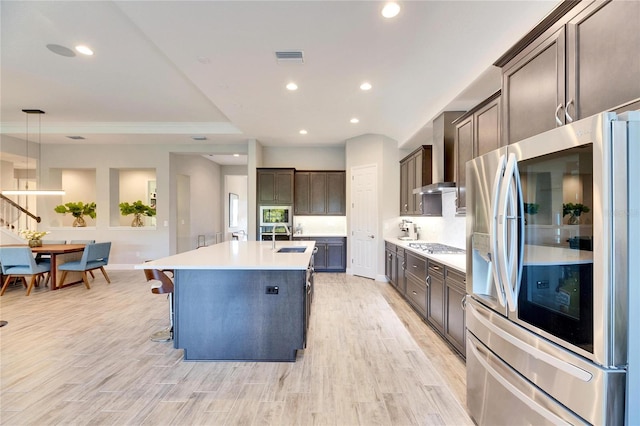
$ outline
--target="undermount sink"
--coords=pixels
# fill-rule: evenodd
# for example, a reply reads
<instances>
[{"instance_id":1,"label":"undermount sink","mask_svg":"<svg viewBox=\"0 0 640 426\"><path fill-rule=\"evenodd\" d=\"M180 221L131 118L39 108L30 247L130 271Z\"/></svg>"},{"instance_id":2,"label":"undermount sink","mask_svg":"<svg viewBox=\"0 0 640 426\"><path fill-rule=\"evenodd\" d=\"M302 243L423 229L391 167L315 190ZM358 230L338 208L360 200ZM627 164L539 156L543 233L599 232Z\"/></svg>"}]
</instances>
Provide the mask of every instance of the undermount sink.
<instances>
[{"instance_id":1,"label":"undermount sink","mask_svg":"<svg viewBox=\"0 0 640 426\"><path fill-rule=\"evenodd\" d=\"M305 252L306 248L307 247L283 247L279 249L276 251L279 253L301 253Z\"/></svg>"}]
</instances>

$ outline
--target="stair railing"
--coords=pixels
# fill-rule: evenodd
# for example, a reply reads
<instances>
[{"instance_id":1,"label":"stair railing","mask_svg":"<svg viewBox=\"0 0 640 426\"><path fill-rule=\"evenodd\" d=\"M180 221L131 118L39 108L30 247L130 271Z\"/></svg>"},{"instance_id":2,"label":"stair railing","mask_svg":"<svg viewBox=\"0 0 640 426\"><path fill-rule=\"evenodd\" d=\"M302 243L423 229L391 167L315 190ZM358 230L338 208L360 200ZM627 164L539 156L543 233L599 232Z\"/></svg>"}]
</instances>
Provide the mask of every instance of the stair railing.
<instances>
[{"instance_id":1,"label":"stair railing","mask_svg":"<svg viewBox=\"0 0 640 426\"><path fill-rule=\"evenodd\" d=\"M24 208L14 201L0 193L0 226L5 229L10 231L18 235L19 231L19 226L16 226L23 214L25 215L25 226L27 229L31 229L30 222L32 223L35 221L32 228L36 228L36 223L41 223L41 218Z\"/></svg>"}]
</instances>

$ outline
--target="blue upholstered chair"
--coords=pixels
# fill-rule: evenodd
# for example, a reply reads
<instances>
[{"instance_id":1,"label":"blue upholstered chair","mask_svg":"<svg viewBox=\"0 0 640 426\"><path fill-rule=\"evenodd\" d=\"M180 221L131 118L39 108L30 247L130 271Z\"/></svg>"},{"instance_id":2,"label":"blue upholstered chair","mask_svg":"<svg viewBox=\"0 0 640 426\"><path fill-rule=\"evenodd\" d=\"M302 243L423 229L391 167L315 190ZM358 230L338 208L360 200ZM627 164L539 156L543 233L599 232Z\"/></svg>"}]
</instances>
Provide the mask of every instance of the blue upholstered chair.
<instances>
[{"instance_id":1,"label":"blue upholstered chair","mask_svg":"<svg viewBox=\"0 0 640 426\"><path fill-rule=\"evenodd\" d=\"M111 242L102 242L104 243L87 244L83 252L82 258L77 261L70 261L58 266L58 270L62 271L61 280L59 286L64 285L65 278L69 271L75 271L82 272L82 277L86 288L90 289L87 273L88 272L99 268L109 284L110 280L104 268L108 263L109 256L110 252Z\"/></svg>"},{"instance_id":2,"label":"blue upholstered chair","mask_svg":"<svg viewBox=\"0 0 640 426\"><path fill-rule=\"evenodd\" d=\"M50 263L37 264L29 247L2 247L0 250L0 261L2 272L6 277L5 281L0 292L0 296L3 295L12 278L19 277L23 279L27 276L31 276L26 295L29 296L37 277L45 276L44 274L50 273Z\"/></svg>"},{"instance_id":3,"label":"blue upholstered chair","mask_svg":"<svg viewBox=\"0 0 640 426\"><path fill-rule=\"evenodd\" d=\"M69 244L93 244L97 241L93 240L71 240L70 239ZM90 274L92 278L95 278L93 271L89 271L89 275Z\"/></svg>"}]
</instances>

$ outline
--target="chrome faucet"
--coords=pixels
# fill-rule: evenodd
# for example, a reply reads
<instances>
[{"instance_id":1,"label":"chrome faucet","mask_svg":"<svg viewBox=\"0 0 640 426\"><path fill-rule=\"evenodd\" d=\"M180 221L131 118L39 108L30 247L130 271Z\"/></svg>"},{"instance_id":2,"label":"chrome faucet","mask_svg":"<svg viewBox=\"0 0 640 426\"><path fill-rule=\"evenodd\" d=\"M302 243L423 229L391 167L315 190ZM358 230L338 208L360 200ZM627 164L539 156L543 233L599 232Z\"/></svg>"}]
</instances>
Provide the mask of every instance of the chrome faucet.
<instances>
[{"instance_id":1,"label":"chrome faucet","mask_svg":"<svg viewBox=\"0 0 640 426\"><path fill-rule=\"evenodd\" d=\"M276 233L276 228L277 226L281 226L285 228L286 234L290 237L291 233L286 223L273 223L272 230L272 249L275 250L276 246L275 241L276 243L276 237L275 239Z\"/></svg>"}]
</instances>

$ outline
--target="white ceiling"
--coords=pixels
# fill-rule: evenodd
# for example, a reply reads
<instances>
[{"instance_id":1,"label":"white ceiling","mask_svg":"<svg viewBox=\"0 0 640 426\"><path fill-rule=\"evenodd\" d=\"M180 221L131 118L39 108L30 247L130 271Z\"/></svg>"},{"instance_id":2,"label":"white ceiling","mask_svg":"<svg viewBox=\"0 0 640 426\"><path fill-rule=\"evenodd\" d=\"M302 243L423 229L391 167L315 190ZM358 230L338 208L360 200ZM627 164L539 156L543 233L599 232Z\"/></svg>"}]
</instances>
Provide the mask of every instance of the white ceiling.
<instances>
[{"instance_id":1,"label":"white ceiling","mask_svg":"<svg viewBox=\"0 0 640 426\"><path fill-rule=\"evenodd\" d=\"M427 142L431 119L444 110L467 110L500 87L500 72L490 65L557 5L556 1L404 1L399 16L388 21L379 15L384 2L359 1L1 1L1 109L2 133L24 139L25 121L24 108L44 109L41 143L96 143L201 144L205 153L208 145L243 145L252 138L267 146L335 146L361 134L383 134L397 141L403 149ZM95 50L95 56L64 57L51 52L45 45L56 44L71 48L83 42ZM304 64L277 64L274 52L280 50L303 50ZM369 81L374 87L366 93L358 89L362 81ZM292 80L300 86L296 92L286 91L285 84ZM69 135L84 135L84 141L68 140ZM192 141L193 134L207 136L205 141ZM357 125L348 122L353 116L361 119ZM303 127L309 134L298 134Z\"/></svg>"}]
</instances>

